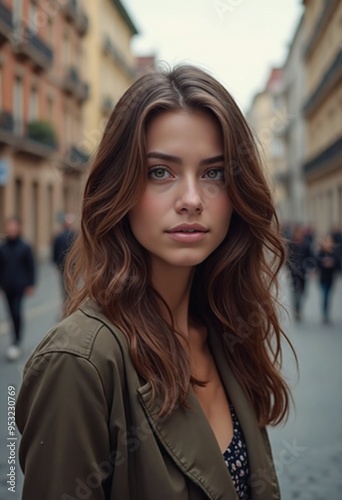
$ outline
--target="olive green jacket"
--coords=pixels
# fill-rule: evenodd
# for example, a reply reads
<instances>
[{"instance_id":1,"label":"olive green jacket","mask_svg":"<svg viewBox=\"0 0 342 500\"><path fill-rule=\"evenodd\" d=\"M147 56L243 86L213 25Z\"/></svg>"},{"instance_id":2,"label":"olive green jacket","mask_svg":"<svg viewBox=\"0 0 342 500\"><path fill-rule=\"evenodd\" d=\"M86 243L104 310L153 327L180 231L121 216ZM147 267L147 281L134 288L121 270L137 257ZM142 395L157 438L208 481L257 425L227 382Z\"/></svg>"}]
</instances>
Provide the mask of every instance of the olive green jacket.
<instances>
[{"instance_id":1,"label":"olive green jacket","mask_svg":"<svg viewBox=\"0 0 342 500\"><path fill-rule=\"evenodd\" d=\"M212 430L193 391L188 396L188 408L178 407L169 418L158 420L155 414L158 403L152 404L150 384L140 379L129 356L126 338L101 312L93 303L89 302L48 333L27 362L16 408L18 428L22 435L19 453L20 464L25 475L22 500L73 500L77 499L118 500L238 500L231 478ZM212 329L209 334L212 351L225 388L234 405L246 440L251 474L250 479L253 500L271 500L280 498L278 486L266 431L258 427L254 411L229 368L218 334Z\"/></svg>"}]
</instances>

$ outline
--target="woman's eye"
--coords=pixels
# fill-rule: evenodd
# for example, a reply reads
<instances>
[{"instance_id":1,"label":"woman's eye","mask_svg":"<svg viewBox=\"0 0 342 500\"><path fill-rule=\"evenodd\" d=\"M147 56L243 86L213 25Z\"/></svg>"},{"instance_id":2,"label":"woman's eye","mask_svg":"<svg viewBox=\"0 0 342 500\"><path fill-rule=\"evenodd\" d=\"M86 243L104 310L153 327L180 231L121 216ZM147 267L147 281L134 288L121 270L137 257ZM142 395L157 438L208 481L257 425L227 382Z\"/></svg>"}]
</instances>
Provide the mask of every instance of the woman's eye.
<instances>
[{"instance_id":1,"label":"woman's eye","mask_svg":"<svg viewBox=\"0 0 342 500\"><path fill-rule=\"evenodd\" d=\"M167 178L169 177L169 173L166 168L158 167L156 168L150 169L148 174L150 178L158 180L162 180Z\"/></svg>"},{"instance_id":2,"label":"woman's eye","mask_svg":"<svg viewBox=\"0 0 342 500\"><path fill-rule=\"evenodd\" d=\"M210 170L206 172L205 176L210 179L213 180L218 180L223 181L225 178L225 174L224 169L220 169L222 168L218 169L210 169Z\"/></svg>"}]
</instances>

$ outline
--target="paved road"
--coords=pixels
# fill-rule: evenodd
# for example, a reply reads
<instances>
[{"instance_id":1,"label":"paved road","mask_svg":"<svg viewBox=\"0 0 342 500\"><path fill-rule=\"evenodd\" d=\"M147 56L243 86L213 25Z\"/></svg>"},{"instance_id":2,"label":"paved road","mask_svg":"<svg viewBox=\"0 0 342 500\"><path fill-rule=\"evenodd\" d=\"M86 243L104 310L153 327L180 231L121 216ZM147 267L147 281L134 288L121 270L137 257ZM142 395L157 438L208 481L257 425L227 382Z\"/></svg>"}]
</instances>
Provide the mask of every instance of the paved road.
<instances>
[{"instance_id":1,"label":"paved road","mask_svg":"<svg viewBox=\"0 0 342 500\"><path fill-rule=\"evenodd\" d=\"M297 352L300 366L300 378L296 384L294 364L288 349L285 353L284 371L293 387L296 409L285 426L269 430L277 470L282 490L282 500L342 500L342 426L341 422L342 408L342 370L341 366L342 338L342 278L337 282L332 309L333 325L321 325L318 288L314 277L309 286L303 322L294 324L290 318L284 318L284 326ZM10 450L7 446L7 386L12 385L18 390L25 361L37 343L55 323L59 313L59 285L58 276L54 268L44 263L40 269L39 284L35 296L26 300L25 309L26 324L25 341L25 356L16 363L9 363L4 360L4 353L9 341L9 330L3 305L0 299L0 387L2 401L0 407L0 500L19 500L22 482L22 478L17 460L16 473L16 493L12 493L7 490L6 475L9 471L8 458ZM288 303L289 290L285 278L282 287L282 302Z\"/></svg>"}]
</instances>

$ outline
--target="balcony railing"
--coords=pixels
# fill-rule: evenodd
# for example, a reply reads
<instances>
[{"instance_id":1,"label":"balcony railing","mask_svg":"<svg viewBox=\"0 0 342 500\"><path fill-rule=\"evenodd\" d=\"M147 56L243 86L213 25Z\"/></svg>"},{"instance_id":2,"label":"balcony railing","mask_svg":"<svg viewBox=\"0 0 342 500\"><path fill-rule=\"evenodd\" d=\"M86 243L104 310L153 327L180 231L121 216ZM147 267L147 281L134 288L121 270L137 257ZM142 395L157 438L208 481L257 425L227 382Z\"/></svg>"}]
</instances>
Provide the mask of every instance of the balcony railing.
<instances>
[{"instance_id":1,"label":"balcony railing","mask_svg":"<svg viewBox=\"0 0 342 500\"><path fill-rule=\"evenodd\" d=\"M320 170L327 169L336 165L342 165L342 136L332 144L325 149L320 153L310 160L304 164L303 168L303 172L307 175Z\"/></svg>"},{"instance_id":2,"label":"balcony railing","mask_svg":"<svg viewBox=\"0 0 342 500\"><path fill-rule=\"evenodd\" d=\"M13 30L12 13L10 9L0 0L0 44L7 40L8 39L12 30Z\"/></svg>"},{"instance_id":3,"label":"balcony railing","mask_svg":"<svg viewBox=\"0 0 342 500\"><path fill-rule=\"evenodd\" d=\"M26 124L21 120L14 118L12 113L5 111L0 111L0 143L13 146L16 151L20 151L31 155L38 158L48 158L55 152L58 147L53 125L42 122L37 120L37 121Z\"/></svg>"},{"instance_id":4,"label":"balcony railing","mask_svg":"<svg viewBox=\"0 0 342 500\"><path fill-rule=\"evenodd\" d=\"M75 145L72 145L67 148L66 153L63 158L59 162L59 166L67 172L84 172L90 160L90 156L82 149Z\"/></svg>"},{"instance_id":5,"label":"balcony railing","mask_svg":"<svg viewBox=\"0 0 342 500\"><path fill-rule=\"evenodd\" d=\"M52 65L53 59L53 53L51 49L37 34L33 32L26 26L22 24L16 26L11 37L14 50L19 56L30 58L38 69L47 69Z\"/></svg>"},{"instance_id":6,"label":"balcony railing","mask_svg":"<svg viewBox=\"0 0 342 500\"><path fill-rule=\"evenodd\" d=\"M87 83L81 80L80 76L79 71L76 66L72 66L67 69L62 84L64 91L72 94L80 101L84 101L88 99L89 95L89 87Z\"/></svg>"},{"instance_id":7,"label":"balcony railing","mask_svg":"<svg viewBox=\"0 0 342 500\"><path fill-rule=\"evenodd\" d=\"M136 73L135 68L131 66L127 62L124 57L115 45L108 35L104 35L102 43L102 47L103 53L107 55L113 62L120 66L123 71L132 79L135 77Z\"/></svg>"}]
</instances>

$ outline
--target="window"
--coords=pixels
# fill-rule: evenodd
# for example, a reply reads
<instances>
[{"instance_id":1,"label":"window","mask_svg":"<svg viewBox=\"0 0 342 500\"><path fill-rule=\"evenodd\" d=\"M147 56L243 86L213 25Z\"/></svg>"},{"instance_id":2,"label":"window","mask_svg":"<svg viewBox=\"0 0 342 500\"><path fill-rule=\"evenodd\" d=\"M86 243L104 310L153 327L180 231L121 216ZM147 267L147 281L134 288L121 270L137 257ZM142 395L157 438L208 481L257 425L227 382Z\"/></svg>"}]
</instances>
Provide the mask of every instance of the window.
<instances>
[{"instance_id":1,"label":"window","mask_svg":"<svg viewBox=\"0 0 342 500\"><path fill-rule=\"evenodd\" d=\"M13 5L13 9L12 13L13 17L13 22L14 26L16 26L21 22L22 18L22 0L14 0Z\"/></svg>"},{"instance_id":2,"label":"window","mask_svg":"<svg viewBox=\"0 0 342 500\"><path fill-rule=\"evenodd\" d=\"M65 143L69 145L72 139L71 133L72 135L72 121L70 111L68 108L65 108L64 111L64 131Z\"/></svg>"},{"instance_id":3,"label":"window","mask_svg":"<svg viewBox=\"0 0 342 500\"><path fill-rule=\"evenodd\" d=\"M37 120L39 117L39 110L38 95L38 91L36 87L32 87L30 95L29 112L29 121Z\"/></svg>"},{"instance_id":4,"label":"window","mask_svg":"<svg viewBox=\"0 0 342 500\"><path fill-rule=\"evenodd\" d=\"M22 119L23 113L23 100L22 81L20 77L16 77L14 84L14 91L13 96L14 100L13 104L14 124L15 132L19 134L23 133L23 123Z\"/></svg>"},{"instance_id":5,"label":"window","mask_svg":"<svg viewBox=\"0 0 342 500\"><path fill-rule=\"evenodd\" d=\"M17 178L15 181L14 206L14 210L15 215L21 218L22 214L22 180Z\"/></svg>"},{"instance_id":6,"label":"window","mask_svg":"<svg viewBox=\"0 0 342 500\"><path fill-rule=\"evenodd\" d=\"M70 64L70 42L69 37L67 33L65 33L63 39L63 52L62 50L63 63L65 66L69 66Z\"/></svg>"},{"instance_id":7,"label":"window","mask_svg":"<svg viewBox=\"0 0 342 500\"><path fill-rule=\"evenodd\" d=\"M51 240L53 236L54 224L54 189L53 185L48 185L47 188L47 207L48 211L46 220L47 226L47 234L49 235L49 239Z\"/></svg>"},{"instance_id":8,"label":"window","mask_svg":"<svg viewBox=\"0 0 342 500\"><path fill-rule=\"evenodd\" d=\"M2 100L3 102L2 96L2 92L3 88L2 83L2 66L0 66L0 112L2 109Z\"/></svg>"},{"instance_id":9,"label":"window","mask_svg":"<svg viewBox=\"0 0 342 500\"><path fill-rule=\"evenodd\" d=\"M48 120L52 120L54 116L53 111L54 113L54 106L53 99L50 95L47 99L46 106L46 117Z\"/></svg>"},{"instance_id":10,"label":"window","mask_svg":"<svg viewBox=\"0 0 342 500\"><path fill-rule=\"evenodd\" d=\"M54 33L53 18L49 17L47 27L47 39L50 45L52 46L54 41L53 39L54 37Z\"/></svg>"},{"instance_id":11,"label":"window","mask_svg":"<svg viewBox=\"0 0 342 500\"><path fill-rule=\"evenodd\" d=\"M36 34L38 30L38 19L37 21L38 15L38 9L36 4L32 2L30 3L29 14L29 28L32 33Z\"/></svg>"}]
</instances>

